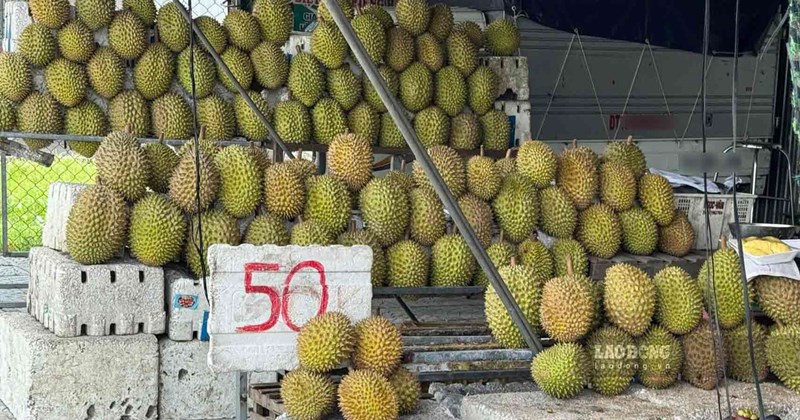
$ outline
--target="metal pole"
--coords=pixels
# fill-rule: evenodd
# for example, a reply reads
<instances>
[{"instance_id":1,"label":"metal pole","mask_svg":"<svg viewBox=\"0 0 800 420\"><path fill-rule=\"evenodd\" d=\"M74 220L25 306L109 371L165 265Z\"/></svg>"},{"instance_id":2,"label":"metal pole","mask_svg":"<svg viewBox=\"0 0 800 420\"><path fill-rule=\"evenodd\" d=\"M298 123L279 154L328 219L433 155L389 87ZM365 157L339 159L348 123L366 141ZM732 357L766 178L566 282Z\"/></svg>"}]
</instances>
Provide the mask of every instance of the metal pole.
<instances>
[{"instance_id":1,"label":"metal pole","mask_svg":"<svg viewBox=\"0 0 800 420\"><path fill-rule=\"evenodd\" d=\"M2 190L1 194L2 218L2 256L8 256L8 205L7 182L7 159L5 153L0 153L0 190Z\"/></svg>"},{"instance_id":2,"label":"metal pole","mask_svg":"<svg viewBox=\"0 0 800 420\"><path fill-rule=\"evenodd\" d=\"M396 99L389 91L375 65L370 59L363 46L354 33L353 29L336 1L324 0L327 7L334 21L341 31L363 71L373 85L426 175L430 179L437 194L443 202L470 249L501 299L515 324L519 329L528 346L535 354L543 349L539 338L525 317L477 238L474 231L465 218L455 198L445 183L403 112Z\"/></svg>"},{"instance_id":3,"label":"metal pole","mask_svg":"<svg viewBox=\"0 0 800 420\"><path fill-rule=\"evenodd\" d=\"M238 420L248 420L248 407L247 403L248 399L247 395L248 391L248 372L235 372L238 376L236 397L235 406L236 410L235 417Z\"/></svg>"},{"instance_id":4,"label":"metal pole","mask_svg":"<svg viewBox=\"0 0 800 420\"><path fill-rule=\"evenodd\" d=\"M286 154L291 155L291 152L271 125L266 117L258 108L244 89L236 79L228 67L211 45L203 33L197 26L187 10L178 0L174 3L198 39L229 79L248 106L267 129L270 136ZM293 155L290 159L294 159Z\"/></svg>"}]
</instances>

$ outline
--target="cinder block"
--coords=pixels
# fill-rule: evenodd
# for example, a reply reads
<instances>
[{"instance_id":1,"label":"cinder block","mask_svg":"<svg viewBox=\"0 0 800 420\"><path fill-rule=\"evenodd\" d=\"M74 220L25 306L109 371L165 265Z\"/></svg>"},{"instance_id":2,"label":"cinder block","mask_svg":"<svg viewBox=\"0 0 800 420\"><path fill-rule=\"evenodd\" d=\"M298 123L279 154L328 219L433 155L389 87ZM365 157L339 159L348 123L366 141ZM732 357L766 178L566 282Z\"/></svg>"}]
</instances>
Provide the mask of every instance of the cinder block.
<instances>
[{"instance_id":1,"label":"cinder block","mask_svg":"<svg viewBox=\"0 0 800 420\"><path fill-rule=\"evenodd\" d=\"M236 410L236 398L238 387L238 373L214 373L208 368L207 359L209 343L196 340L183 342L173 341L167 338L160 338L159 345L161 365L160 369L159 418L171 420L205 420L234 418Z\"/></svg>"},{"instance_id":2,"label":"cinder block","mask_svg":"<svg viewBox=\"0 0 800 420\"><path fill-rule=\"evenodd\" d=\"M511 125L512 131L510 141L511 143L509 147L514 147L519 145L526 140L531 139L531 105L529 101L495 101L495 108L502 110L508 115Z\"/></svg>"},{"instance_id":3,"label":"cinder block","mask_svg":"<svg viewBox=\"0 0 800 420\"><path fill-rule=\"evenodd\" d=\"M60 251L67 252L66 239L66 227L69 214L76 199L79 194L87 185L72 183L56 182L51 184L48 190L47 208L46 210L45 223L42 234L42 242L44 246Z\"/></svg>"},{"instance_id":4,"label":"cinder block","mask_svg":"<svg viewBox=\"0 0 800 420\"><path fill-rule=\"evenodd\" d=\"M529 76L529 69L527 57L523 56L490 56L480 58L480 62L495 71L498 76L498 95L502 95L509 91L512 92L517 100L526 101L530 99Z\"/></svg>"},{"instance_id":5,"label":"cinder block","mask_svg":"<svg viewBox=\"0 0 800 420\"><path fill-rule=\"evenodd\" d=\"M28 311L59 337L114 335L123 335L139 333L159 334L166 331L166 314L164 308L164 275L161 267L150 267L129 259L117 260L107 264L91 265L81 265L71 260L67 255L48 248L38 247L31 250L29 255L31 278L28 294Z\"/></svg>"},{"instance_id":6,"label":"cinder block","mask_svg":"<svg viewBox=\"0 0 800 420\"><path fill-rule=\"evenodd\" d=\"M166 294L168 313L167 334L170 339L176 341L189 341L195 339L206 339L207 333L205 329L208 313L208 304L202 282L193 278L187 271L168 267L165 271L166 283Z\"/></svg>"},{"instance_id":7,"label":"cinder block","mask_svg":"<svg viewBox=\"0 0 800 420\"><path fill-rule=\"evenodd\" d=\"M58 338L26 313L0 313L0 398L18 420L87 419L155 419L157 415L158 393L158 347L155 335L141 334L127 336Z\"/></svg>"},{"instance_id":8,"label":"cinder block","mask_svg":"<svg viewBox=\"0 0 800 420\"><path fill-rule=\"evenodd\" d=\"M341 246L295 246L211 245L208 255L210 278L208 286L211 311L208 323L210 341L209 364L215 372L292 370L298 366L295 349L297 332L301 326L318 313L337 311L344 313L354 322L370 316L372 289L370 282L372 251L368 246L345 247Z\"/></svg>"}]
</instances>

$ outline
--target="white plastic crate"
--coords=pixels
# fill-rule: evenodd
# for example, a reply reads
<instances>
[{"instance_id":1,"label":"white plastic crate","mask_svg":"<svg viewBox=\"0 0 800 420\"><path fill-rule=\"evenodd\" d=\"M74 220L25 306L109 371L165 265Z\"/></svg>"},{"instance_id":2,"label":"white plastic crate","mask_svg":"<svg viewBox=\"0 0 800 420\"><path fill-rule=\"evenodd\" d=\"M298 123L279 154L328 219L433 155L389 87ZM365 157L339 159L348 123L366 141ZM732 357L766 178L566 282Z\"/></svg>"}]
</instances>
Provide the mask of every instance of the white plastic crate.
<instances>
[{"instance_id":1,"label":"white plastic crate","mask_svg":"<svg viewBox=\"0 0 800 420\"><path fill-rule=\"evenodd\" d=\"M718 249L720 235L730 236L730 230L728 224L734 222L734 214L733 195L708 194L709 224L711 228L710 247L707 233L704 206L704 195L700 193L675 193L675 204L676 208L686 213L695 232L695 238L694 250ZM740 223L752 223L754 205L757 195L737 193L738 219Z\"/></svg>"}]
</instances>

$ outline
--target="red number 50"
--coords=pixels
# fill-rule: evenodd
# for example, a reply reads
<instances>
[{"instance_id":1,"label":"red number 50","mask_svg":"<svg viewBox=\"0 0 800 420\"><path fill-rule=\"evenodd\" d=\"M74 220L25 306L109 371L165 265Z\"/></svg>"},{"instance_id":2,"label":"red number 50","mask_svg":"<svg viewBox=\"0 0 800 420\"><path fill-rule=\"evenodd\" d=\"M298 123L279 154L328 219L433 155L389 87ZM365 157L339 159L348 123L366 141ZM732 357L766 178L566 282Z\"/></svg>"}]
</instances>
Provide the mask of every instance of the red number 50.
<instances>
[{"instance_id":1,"label":"red number 50","mask_svg":"<svg viewBox=\"0 0 800 420\"><path fill-rule=\"evenodd\" d=\"M290 287L292 281L297 272L305 268L317 270L322 291L317 315L324 313L327 309L328 297L328 290L324 268L318 261L303 261L293 267L286 278L281 295L271 286L252 285L253 272L274 272L280 270L279 263L245 263L245 292L249 294L266 294L270 300L270 316L266 321L260 324L238 327L236 332L261 332L268 331L277 323L279 316L283 317L285 323L292 331L299 331L299 327L293 323L288 312L289 306L289 300L291 296Z\"/></svg>"}]
</instances>

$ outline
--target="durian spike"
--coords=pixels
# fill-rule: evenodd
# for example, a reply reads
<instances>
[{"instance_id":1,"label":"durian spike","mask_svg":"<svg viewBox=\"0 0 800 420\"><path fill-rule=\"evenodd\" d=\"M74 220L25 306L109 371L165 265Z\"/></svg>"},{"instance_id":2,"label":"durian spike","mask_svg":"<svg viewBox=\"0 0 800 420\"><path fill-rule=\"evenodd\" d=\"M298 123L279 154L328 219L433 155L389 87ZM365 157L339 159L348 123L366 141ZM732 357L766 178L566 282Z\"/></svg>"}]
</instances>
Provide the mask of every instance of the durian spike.
<instances>
[{"instance_id":1,"label":"durian spike","mask_svg":"<svg viewBox=\"0 0 800 420\"><path fill-rule=\"evenodd\" d=\"M572 256L568 254L565 258L566 270L566 274L570 276L574 275Z\"/></svg>"}]
</instances>

